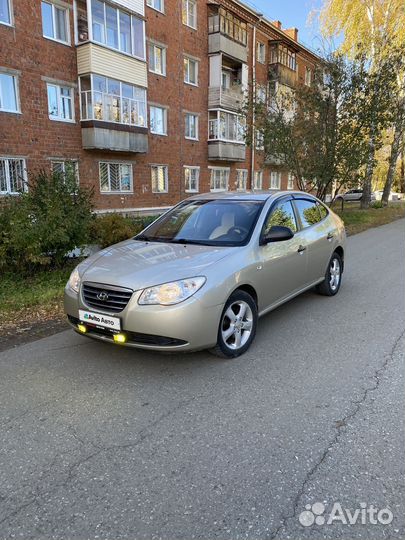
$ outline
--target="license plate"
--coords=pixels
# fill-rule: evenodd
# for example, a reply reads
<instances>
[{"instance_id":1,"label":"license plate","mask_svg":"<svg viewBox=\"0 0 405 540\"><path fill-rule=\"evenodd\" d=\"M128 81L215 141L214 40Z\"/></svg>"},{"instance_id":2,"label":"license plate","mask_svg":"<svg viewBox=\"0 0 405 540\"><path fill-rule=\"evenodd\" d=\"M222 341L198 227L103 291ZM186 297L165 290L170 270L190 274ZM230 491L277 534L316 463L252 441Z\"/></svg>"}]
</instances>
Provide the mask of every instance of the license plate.
<instances>
[{"instance_id":1,"label":"license plate","mask_svg":"<svg viewBox=\"0 0 405 540\"><path fill-rule=\"evenodd\" d=\"M121 327L120 319L106 315L83 310L79 310L79 317L82 322L99 327L106 328L116 331L120 331Z\"/></svg>"}]
</instances>

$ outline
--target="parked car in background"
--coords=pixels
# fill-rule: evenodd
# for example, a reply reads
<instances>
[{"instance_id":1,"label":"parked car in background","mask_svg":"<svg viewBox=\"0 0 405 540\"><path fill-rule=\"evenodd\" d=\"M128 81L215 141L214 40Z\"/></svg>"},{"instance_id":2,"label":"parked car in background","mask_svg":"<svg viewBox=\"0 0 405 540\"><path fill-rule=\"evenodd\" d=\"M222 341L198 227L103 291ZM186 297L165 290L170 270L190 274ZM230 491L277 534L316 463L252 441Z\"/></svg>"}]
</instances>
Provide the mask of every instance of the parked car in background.
<instances>
[{"instance_id":1,"label":"parked car in background","mask_svg":"<svg viewBox=\"0 0 405 540\"><path fill-rule=\"evenodd\" d=\"M348 202L353 201L360 201L363 195L363 190L361 189L353 189L346 192L347 193L337 195L335 200L338 201L343 199L343 200ZM371 201L375 201L376 199L375 195L373 192L371 195Z\"/></svg>"},{"instance_id":2,"label":"parked car in background","mask_svg":"<svg viewBox=\"0 0 405 540\"><path fill-rule=\"evenodd\" d=\"M391 190L388 201L396 201L403 200L404 196L403 194L392 191ZM383 192L383 190L378 190L374 192L375 200L380 201L382 200Z\"/></svg>"},{"instance_id":3,"label":"parked car in background","mask_svg":"<svg viewBox=\"0 0 405 540\"><path fill-rule=\"evenodd\" d=\"M76 331L92 338L134 347L164 351L178 351L208 349L221 357L236 357L247 351L255 336L259 317L306 290L315 287L320 294L333 296L338 293L342 279L346 238L344 225L340 218L314 196L301 192L227 193L203 194L183 201L164 214L135 237L103 250L80 264L73 272L65 289L65 309L70 323Z\"/></svg>"}]
</instances>

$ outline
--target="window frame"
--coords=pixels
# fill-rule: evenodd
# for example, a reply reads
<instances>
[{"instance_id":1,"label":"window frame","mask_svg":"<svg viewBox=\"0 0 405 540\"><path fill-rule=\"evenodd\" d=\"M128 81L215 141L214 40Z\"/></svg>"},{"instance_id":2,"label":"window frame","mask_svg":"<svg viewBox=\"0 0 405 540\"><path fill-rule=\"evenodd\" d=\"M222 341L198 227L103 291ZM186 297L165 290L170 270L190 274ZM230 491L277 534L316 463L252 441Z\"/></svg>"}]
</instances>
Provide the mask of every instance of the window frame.
<instances>
[{"instance_id":1,"label":"window frame","mask_svg":"<svg viewBox=\"0 0 405 540\"><path fill-rule=\"evenodd\" d=\"M197 13L198 9L197 8L198 4L197 0L182 0L182 23L186 26L192 29L197 30ZM190 15L189 6L190 2L192 2L194 6L194 14L193 14L195 21L195 26L194 26L189 23L190 21ZM186 21L185 21L183 16L184 14L184 10L186 10Z\"/></svg>"},{"instance_id":2,"label":"window frame","mask_svg":"<svg viewBox=\"0 0 405 540\"><path fill-rule=\"evenodd\" d=\"M193 141L198 141L199 139L199 115L196 113L189 112L185 112L184 116L185 122L185 139ZM189 117L194 117L195 119L195 128L196 136L194 137L187 135L187 130L190 126L191 125L187 121Z\"/></svg>"},{"instance_id":3,"label":"window frame","mask_svg":"<svg viewBox=\"0 0 405 540\"><path fill-rule=\"evenodd\" d=\"M183 167L184 173L185 189L185 193L199 193L199 184L200 170L200 166L196 166L184 165ZM186 174L186 170L193 171L197 172L196 177L196 189L192 189L189 187L187 187L186 181L187 182L185 174Z\"/></svg>"},{"instance_id":4,"label":"window frame","mask_svg":"<svg viewBox=\"0 0 405 540\"><path fill-rule=\"evenodd\" d=\"M295 177L293 174L294 173L289 172L288 174L287 185L287 190L293 190L295 189L294 185ZM292 181L292 186L291 184Z\"/></svg>"},{"instance_id":5,"label":"window frame","mask_svg":"<svg viewBox=\"0 0 405 540\"><path fill-rule=\"evenodd\" d=\"M73 164L74 170L74 174L76 181L76 182L79 186L80 177L79 172L79 160L77 159L61 158L52 158L50 159L51 169L52 173L56 173L59 171L55 171L53 167L56 164L60 164L62 165L62 169L61 174L65 175L66 173L66 164L69 163Z\"/></svg>"},{"instance_id":6,"label":"window frame","mask_svg":"<svg viewBox=\"0 0 405 540\"><path fill-rule=\"evenodd\" d=\"M16 105L16 110L10 109L0 108L0 113L2 112L14 114L21 114L20 98L19 89L19 73L8 71L10 70L0 68L0 74L8 76L12 78L14 90ZM4 101L2 97L2 88L0 83L0 104Z\"/></svg>"},{"instance_id":7,"label":"window frame","mask_svg":"<svg viewBox=\"0 0 405 540\"><path fill-rule=\"evenodd\" d=\"M266 44L260 41L257 41L256 48L256 60L261 64L265 64L266 62Z\"/></svg>"},{"instance_id":8,"label":"window frame","mask_svg":"<svg viewBox=\"0 0 405 540\"><path fill-rule=\"evenodd\" d=\"M155 0L146 0L145 5L146 3L146 6L160 13L164 14L165 12L165 4L164 0L160 0L161 2L162 9L158 9L155 5L152 5L148 2L150 2L153 4L157 1Z\"/></svg>"},{"instance_id":9,"label":"window frame","mask_svg":"<svg viewBox=\"0 0 405 540\"><path fill-rule=\"evenodd\" d=\"M239 192L246 192L247 190L248 173L248 169L238 169L240 168L236 169L236 191ZM239 181L242 179L244 186L243 188L239 187Z\"/></svg>"},{"instance_id":10,"label":"window frame","mask_svg":"<svg viewBox=\"0 0 405 540\"><path fill-rule=\"evenodd\" d=\"M47 4L51 6L52 12L52 18L53 30L54 36L56 36L56 18L55 13L56 9L59 9L65 13L65 19L64 17L66 36L66 41L59 39L55 37L47 36L44 33L43 19L42 22L42 37L49 40L68 46L71 46L71 41L70 18L70 8L61 5L50 0L41 0L41 20L42 18L42 4Z\"/></svg>"},{"instance_id":11,"label":"window frame","mask_svg":"<svg viewBox=\"0 0 405 540\"><path fill-rule=\"evenodd\" d=\"M216 193L221 192L225 192L229 191L230 167L219 167L211 166L210 168L209 166L210 174L210 192ZM214 173L218 172L219 171L223 173L226 173L225 182L226 180L226 186L225 188L219 187L220 188L214 187L212 187L213 183L212 182Z\"/></svg>"},{"instance_id":12,"label":"window frame","mask_svg":"<svg viewBox=\"0 0 405 540\"><path fill-rule=\"evenodd\" d=\"M281 189L282 177L282 173L279 171L271 171L270 174L270 185L269 189L272 190L276 190L280 191ZM273 175L277 175L278 181L278 187L273 187L272 183Z\"/></svg>"},{"instance_id":13,"label":"window frame","mask_svg":"<svg viewBox=\"0 0 405 540\"><path fill-rule=\"evenodd\" d=\"M163 136L168 136L168 120L167 107L160 105L154 104L150 104L149 107L149 125L150 133L154 135ZM162 132L153 131L152 126L152 109L162 110L163 114L163 127L164 131Z\"/></svg>"},{"instance_id":14,"label":"window frame","mask_svg":"<svg viewBox=\"0 0 405 540\"><path fill-rule=\"evenodd\" d=\"M208 109L208 141L212 141L227 142L235 144L246 145L245 137L244 134L234 139L230 139L222 136L221 121L222 123L221 114L224 114L224 118L225 124L224 123L225 131L229 131L229 116L236 117L232 120L235 122L235 133L240 135L240 129L246 129L246 118L241 114L223 109ZM210 118L211 113L216 113L216 118ZM213 130L211 130L211 125L215 126ZM214 136L211 137L211 131Z\"/></svg>"},{"instance_id":15,"label":"window frame","mask_svg":"<svg viewBox=\"0 0 405 540\"><path fill-rule=\"evenodd\" d=\"M26 160L24 157L14 156L6 156L0 155L0 162L4 162L5 177L6 183L6 191L1 190L1 185L0 188L0 196L6 196L8 195L17 196L21 193L18 191L11 191L10 171L9 164L10 161L19 161L22 166L23 176L23 192L28 192L27 175L27 171Z\"/></svg>"},{"instance_id":16,"label":"window frame","mask_svg":"<svg viewBox=\"0 0 405 540\"><path fill-rule=\"evenodd\" d=\"M198 87L199 85L199 61L196 59L187 55L184 55L183 66L183 75L184 83L189 85L191 86ZM196 82L192 82L190 79L190 62L194 62L195 66L195 76ZM186 66L186 62L187 64L187 69Z\"/></svg>"},{"instance_id":17,"label":"window frame","mask_svg":"<svg viewBox=\"0 0 405 540\"><path fill-rule=\"evenodd\" d=\"M145 62L147 58L146 45L146 32L145 19L140 15L138 15L133 12L126 10L122 5L111 4L105 0L97 0L103 4L103 25L105 40L105 42L95 39L93 29L93 13L91 10L91 16L89 22L89 30L91 37L90 41L99 45L133 58L138 59ZM118 46L117 48L107 43L107 25L106 6L110 7L116 10L117 14L116 18L117 26L117 32ZM120 12L130 17L130 44L131 52L128 52L120 48L121 44L120 19L121 21ZM142 23L143 29L143 56L135 55L134 46L133 19L136 19Z\"/></svg>"},{"instance_id":18,"label":"window frame","mask_svg":"<svg viewBox=\"0 0 405 540\"><path fill-rule=\"evenodd\" d=\"M305 76L304 80L305 86L310 87L312 86L312 82L313 72L311 68L307 66L305 68Z\"/></svg>"},{"instance_id":19,"label":"window frame","mask_svg":"<svg viewBox=\"0 0 405 540\"><path fill-rule=\"evenodd\" d=\"M169 169L168 165L164 164L152 164L150 165L151 173L151 190L153 194L165 194L169 192ZM157 191L153 189L153 169L158 169L161 168L164 170L164 177L165 189L161 191Z\"/></svg>"},{"instance_id":20,"label":"window frame","mask_svg":"<svg viewBox=\"0 0 405 540\"><path fill-rule=\"evenodd\" d=\"M6 0L7 6L8 8L9 22L4 21L0 19L0 25L8 26L9 27L13 27L14 25L13 9L12 0Z\"/></svg>"},{"instance_id":21,"label":"window frame","mask_svg":"<svg viewBox=\"0 0 405 540\"><path fill-rule=\"evenodd\" d=\"M263 189L263 172L262 170L260 171L256 171L254 172L253 189L255 191L262 191ZM260 177L260 187L261 188L257 187L257 178L259 178Z\"/></svg>"},{"instance_id":22,"label":"window frame","mask_svg":"<svg viewBox=\"0 0 405 540\"><path fill-rule=\"evenodd\" d=\"M299 222L299 231L306 230L312 227L317 226L325 220L329 215L329 210L326 206L322 204L322 206L326 209L327 213L326 216L322 217L319 208L320 203L317 199L306 196L292 196L292 202L294 209L297 221ZM302 200L303 200L315 205L317 208L321 219L318 222L304 227L301 219L301 215L298 208L296 202Z\"/></svg>"},{"instance_id":23,"label":"window frame","mask_svg":"<svg viewBox=\"0 0 405 540\"><path fill-rule=\"evenodd\" d=\"M153 74L161 76L166 77L167 69L167 46L156 43L152 41L148 41L148 68L149 72L153 73ZM156 49L161 49L162 53L162 72L157 71L151 67L151 51L152 47L154 51ZM154 65L156 65L155 59L155 55L153 55L154 61Z\"/></svg>"},{"instance_id":24,"label":"window frame","mask_svg":"<svg viewBox=\"0 0 405 540\"><path fill-rule=\"evenodd\" d=\"M133 194L133 190L134 186L133 181L133 164L129 162L125 161L103 160L98 161L99 167L99 182L100 194L105 195L128 194ZM119 165L120 175L121 173L121 166L129 166L130 172L130 190L111 190L111 177L110 166L112 165ZM108 174L109 190L107 191L101 189L101 165L108 165ZM122 177L120 177L120 189L122 186Z\"/></svg>"},{"instance_id":25,"label":"window frame","mask_svg":"<svg viewBox=\"0 0 405 540\"><path fill-rule=\"evenodd\" d=\"M48 107L48 118L52 121L64 122L71 123L75 123L75 116L74 93L74 89L72 86L54 83L48 82L46 84L47 91ZM58 116L52 116L49 111L49 99L48 88L52 87L56 88L57 98L58 112ZM62 109L62 104L63 98L70 99L72 118L64 118L59 114ZM61 91L62 88L69 90L69 97L65 96L62 96Z\"/></svg>"}]
</instances>

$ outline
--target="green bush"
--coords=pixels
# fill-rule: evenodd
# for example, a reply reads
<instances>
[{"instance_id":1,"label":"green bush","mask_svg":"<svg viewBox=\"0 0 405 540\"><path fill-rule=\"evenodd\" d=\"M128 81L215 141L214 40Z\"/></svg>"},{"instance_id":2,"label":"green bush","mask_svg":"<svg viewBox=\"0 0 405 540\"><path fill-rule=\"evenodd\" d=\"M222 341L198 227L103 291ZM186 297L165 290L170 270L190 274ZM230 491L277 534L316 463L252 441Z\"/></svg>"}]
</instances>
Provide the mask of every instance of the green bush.
<instances>
[{"instance_id":1,"label":"green bush","mask_svg":"<svg viewBox=\"0 0 405 540\"><path fill-rule=\"evenodd\" d=\"M0 212L0 268L20 272L33 272L41 267L60 266L71 249L84 247L88 243L90 224L93 219L92 212L92 191L79 187L73 173L62 174L42 171L28 179L28 192L23 192L18 196L11 196L6 199Z\"/></svg>"},{"instance_id":2,"label":"green bush","mask_svg":"<svg viewBox=\"0 0 405 540\"><path fill-rule=\"evenodd\" d=\"M384 207L383 201L375 201L369 205L371 206L369 207L376 209L380 209Z\"/></svg>"},{"instance_id":3,"label":"green bush","mask_svg":"<svg viewBox=\"0 0 405 540\"><path fill-rule=\"evenodd\" d=\"M142 231L146 226L156 219L156 216L149 216L133 218L123 216L117 213L109 213L95 218L92 224L91 231L91 241L103 248L130 238Z\"/></svg>"}]
</instances>

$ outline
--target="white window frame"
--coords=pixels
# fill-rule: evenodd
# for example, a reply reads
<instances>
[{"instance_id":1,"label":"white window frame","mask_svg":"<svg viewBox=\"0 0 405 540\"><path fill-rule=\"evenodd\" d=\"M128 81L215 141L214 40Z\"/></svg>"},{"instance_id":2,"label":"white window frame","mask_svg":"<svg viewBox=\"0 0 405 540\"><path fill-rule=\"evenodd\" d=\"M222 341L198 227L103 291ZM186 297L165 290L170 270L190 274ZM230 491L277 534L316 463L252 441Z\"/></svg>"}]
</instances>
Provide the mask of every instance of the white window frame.
<instances>
[{"instance_id":1,"label":"white window frame","mask_svg":"<svg viewBox=\"0 0 405 540\"><path fill-rule=\"evenodd\" d=\"M168 175L169 177L168 170L168 165L156 164L151 164L151 185L152 193L157 194L163 194L168 193L168 184L169 180ZM164 173L164 177L165 189L160 191L157 191L153 189L153 169L161 169L159 168L163 169Z\"/></svg>"},{"instance_id":2,"label":"white window frame","mask_svg":"<svg viewBox=\"0 0 405 540\"><path fill-rule=\"evenodd\" d=\"M230 168L226 167L209 167L210 173L210 192L225 192L229 190L229 184ZM221 184L222 180L226 181L225 182L225 187L216 187L215 183L216 179L215 180L214 175L218 172L222 173L223 177L219 179Z\"/></svg>"},{"instance_id":3,"label":"white window frame","mask_svg":"<svg viewBox=\"0 0 405 540\"><path fill-rule=\"evenodd\" d=\"M139 15L122 8L122 7L115 4L111 4L105 0L98 0L103 3L104 19L104 30L105 42L96 40L93 34L93 16L89 17L89 34L91 37L91 41L111 50L120 52L122 54L145 61L146 59L146 35L145 20ZM106 5L117 10L117 20L118 42L118 48L113 47L107 43L107 34L106 30L107 26L106 21ZM121 12L130 17L131 37L130 36L131 44L131 53L121 49L120 15ZM142 22L143 28L143 56L135 55L134 48L133 23L134 18Z\"/></svg>"},{"instance_id":4,"label":"white window frame","mask_svg":"<svg viewBox=\"0 0 405 540\"><path fill-rule=\"evenodd\" d=\"M167 108L163 106L151 104L150 106L149 115L150 130L151 134L162 136L167 136L168 134ZM152 109L161 110L163 113L163 132L154 131L152 127Z\"/></svg>"},{"instance_id":5,"label":"white window frame","mask_svg":"<svg viewBox=\"0 0 405 540\"><path fill-rule=\"evenodd\" d=\"M100 193L108 195L109 194L129 194L133 193L133 168L132 164L127 162L111 161L99 161L99 183ZM111 165L119 165L120 177L120 188L122 179L121 176L121 166L129 166L130 170L130 190L111 190L111 173L110 169ZM105 191L101 189L101 169L102 165L107 165L108 169L108 176L109 190Z\"/></svg>"},{"instance_id":6,"label":"white window frame","mask_svg":"<svg viewBox=\"0 0 405 540\"><path fill-rule=\"evenodd\" d=\"M65 175L66 171L66 164L68 163L73 165L74 170L74 174L77 184L79 184L79 163L77 159L57 158L51 158L51 169L53 173L58 172L59 172L64 175ZM61 171L55 171L54 166L57 165L61 166Z\"/></svg>"},{"instance_id":7,"label":"white window frame","mask_svg":"<svg viewBox=\"0 0 405 540\"><path fill-rule=\"evenodd\" d=\"M248 169L236 169L236 191L245 192L247 191ZM241 185L241 181L242 183L242 188Z\"/></svg>"},{"instance_id":8,"label":"white window frame","mask_svg":"<svg viewBox=\"0 0 405 540\"><path fill-rule=\"evenodd\" d=\"M256 45L256 58L259 63L264 64L265 64L266 60L266 44L260 41L258 41Z\"/></svg>"},{"instance_id":9,"label":"white window frame","mask_svg":"<svg viewBox=\"0 0 405 540\"><path fill-rule=\"evenodd\" d=\"M23 190L24 192L28 191L27 178L27 174L26 163L25 158L12 156L0 156L0 162L4 163L5 176L6 182L6 191L2 190L0 185L0 195L18 195L21 193L18 191L11 191L10 169L9 164L10 161L19 161L22 167L23 175Z\"/></svg>"},{"instance_id":10,"label":"white window frame","mask_svg":"<svg viewBox=\"0 0 405 540\"><path fill-rule=\"evenodd\" d=\"M48 116L50 120L62 122L75 123L74 97L74 92L72 87L67 85L58 84L50 83L45 84L47 88L48 108ZM56 116L51 115L49 111L49 105L48 88L52 87L56 88L57 98L58 111L58 115ZM63 99L70 99L71 104L71 108L72 118L65 118L60 115L62 110L62 103ZM62 96L61 91L62 88L69 90L69 96Z\"/></svg>"},{"instance_id":11,"label":"white window frame","mask_svg":"<svg viewBox=\"0 0 405 540\"><path fill-rule=\"evenodd\" d=\"M270 174L270 190L280 190L281 188L281 180L282 180L281 176L281 172L277 171L272 171ZM275 182L273 181L276 180L277 180L277 187L274 187Z\"/></svg>"},{"instance_id":12,"label":"white window frame","mask_svg":"<svg viewBox=\"0 0 405 540\"><path fill-rule=\"evenodd\" d=\"M198 0L182 0L182 20L183 24L195 30L197 29L197 4ZM190 2L194 6L193 13L191 13L190 8ZM193 17L194 19L194 25L190 23L190 18ZM184 12L186 13L186 17L184 18L187 20L184 20L183 16Z\"/></svg>"},{"instance_id":13,"label":"white window frame","mask_svg":"<svg viewBox=\"0 0 405 540\"><path fill-rule=\"evenodd\" d=\"M309 87L311 87L312 83L312 70L310 67L306 66L305 71L305 85Z\"/></svg>"},{"instance_id":14,"label":"white window frame","mask_svg":"<svg viewBox=\"0 0 405 540\"><path fill-rule=\"evenodd\" d=\"M255 171L254 173L254 177L253 190L255 190L259 191L263 190L263 171ZM260 183L259 181L260 178ZM259 186L260 184L260 188Z\"/></svg>"},{"instance_id":15,"label":"white window frame","mask_svg":"<svg viewBox=\"0 0 405 540\"><path fill-rule=\"evenodd\" d=\"M56 8L61 10L65 12L65 27L67 41L61 40L55 37L45 36L43 26L42 29L42 36L46 39L59 43L70 46L71 45L70 24L70 10L68 7L64 7L57 3L55 3L49 0L41 0L41 11L42 9L42 2L50 5L52 9L52 17L54 34L56 35L56 21L55 12ZM41 16L42 18L42 11Z\"/></svg>"},{"instance_id":16,"label":"white window frame","mask_svg":"<svg viewBox=\"0 0 405 540\"><path fill-rule=\"evenodd\" d=\"M185 138L188 140L198 141L199 139L199 118L198 114L189 112L185 112ZM187 134L188 129L190 133L190 125L189 121L190 117L196 118L195 119L195 129L196 135L197 136L193 137Z\"/></svg>"},{"instance_id":17,"label":"white window frame","mask_svg":"<svg viewBox=\"0 0 405 540\"><path fill-rule=\"evenodd\" d=\"M294 182L295 178L293 174L294 173L289 172L288 175L287 186L287 190L294 190Z\"/></svg>"},{"instance_id":18,"label":"white window frame","mask_svg":"<svg viewBox=\"0 0 405 540\"><path fill-rule=\"evenodd\" d=\"M149 63L148 61L149 72L162 76L166 77L166 65L167 53L166 55L167 48L166 46L155 43L150 41L148 44L148 57ZM162 52L162 72L157 71L151 67L151 51L153 48L154 63L156 66L155 55L155 49L160 49Z\"/></svg>"},{"instance_id":19,"label":"white window frame","mask_svg":"<svg viewBox=\"0 0 405 540\"><path fill-rule=\"evenodd\" d=\"M160 10L157 6L156 8L156 0L146 0L146 5L152 9L154 9L154 10L164 14L165 13L165 9L164 0L160 0L161 2L161 8Z\"/></svg>"},{"instance_id":20,"label":"white window frame","mask_svg":"<svg viewBox=\"0 0 405 540\"><path fill-rule=\"evenodd\" d=\"M245 145L246 143L244 133L242 135L241 130L246 130L246 120L243 115L222 109L210 109L208 113L208 141L217 141L230 142L236 144ZM222 128L225 127L225 131L229 131L229 122L232 115L236 124L236 131L237 137L234 139L230 139L226 137L222 137ZM210 118L210 113L216 113L216 118ZM223 125L221 115L225 115Z\"/></svg>"},{"instance_id":21,"label":"white window frame","mask_svg":"<svg viewBox=\"0 0 405 540\"><path fill-rule=\"evenodd\" d=\"M198 166L194 166L184 165L184 172L185 188L185 192L188 193L198 193L199 191L199 185L200 167ZM196 184L196 189L194 189L190 188L190 182L187 187L187 183L186 172L187 170L191 172L195 172L196 176L195 180ZM187 180L190 181L191 177Z\"/></svg>"},{"instance_id":22,"label":"white window frame","mask_svg":"<svg viewBox=\"0 0 405 540\"><path fill-rule=\"evenodd\" d=\"M0 112L12 113L17 114L21 113L20 103L19 86L19 78L18 74L13 72L9 72L8 70L4 70L0 68L0 74L8 76L12 78L13 82L15 96L16 102L16 109L9 109L1 108L1 104L0 107ZM0 85L0 104L3 103L4 101L3 97L1 83Z\"/></svg>"},{"instance_id":23,"label":"white window frame","mask_svg":"<svg viewBox=\"0 0 405 540\"><path fill-rule=\"evenodd\" d=\"M1 20L0 21L0 25L3 25L11 27L14 26L13 21L13 8L11 0L6 0L8 8L9 18L9 22L8 22Z\"/></svg>"},{"instance_id":24,"label":"white window frame","mask_svg":"<svg viewBox=\"0 0 405 540\"><path fill-rule=\"evenodd\" d=\"M193 86L198 87L199 73L199 61L194 58L193 58L186 55L185 54L183 63L184 67L183 69L184 71L184 83ZM195 74L196 82L192 82L190 79L190 62L193 62L195 65ZM187 68L186 66L187 63Z\"/></svg>"}]
</instances>

